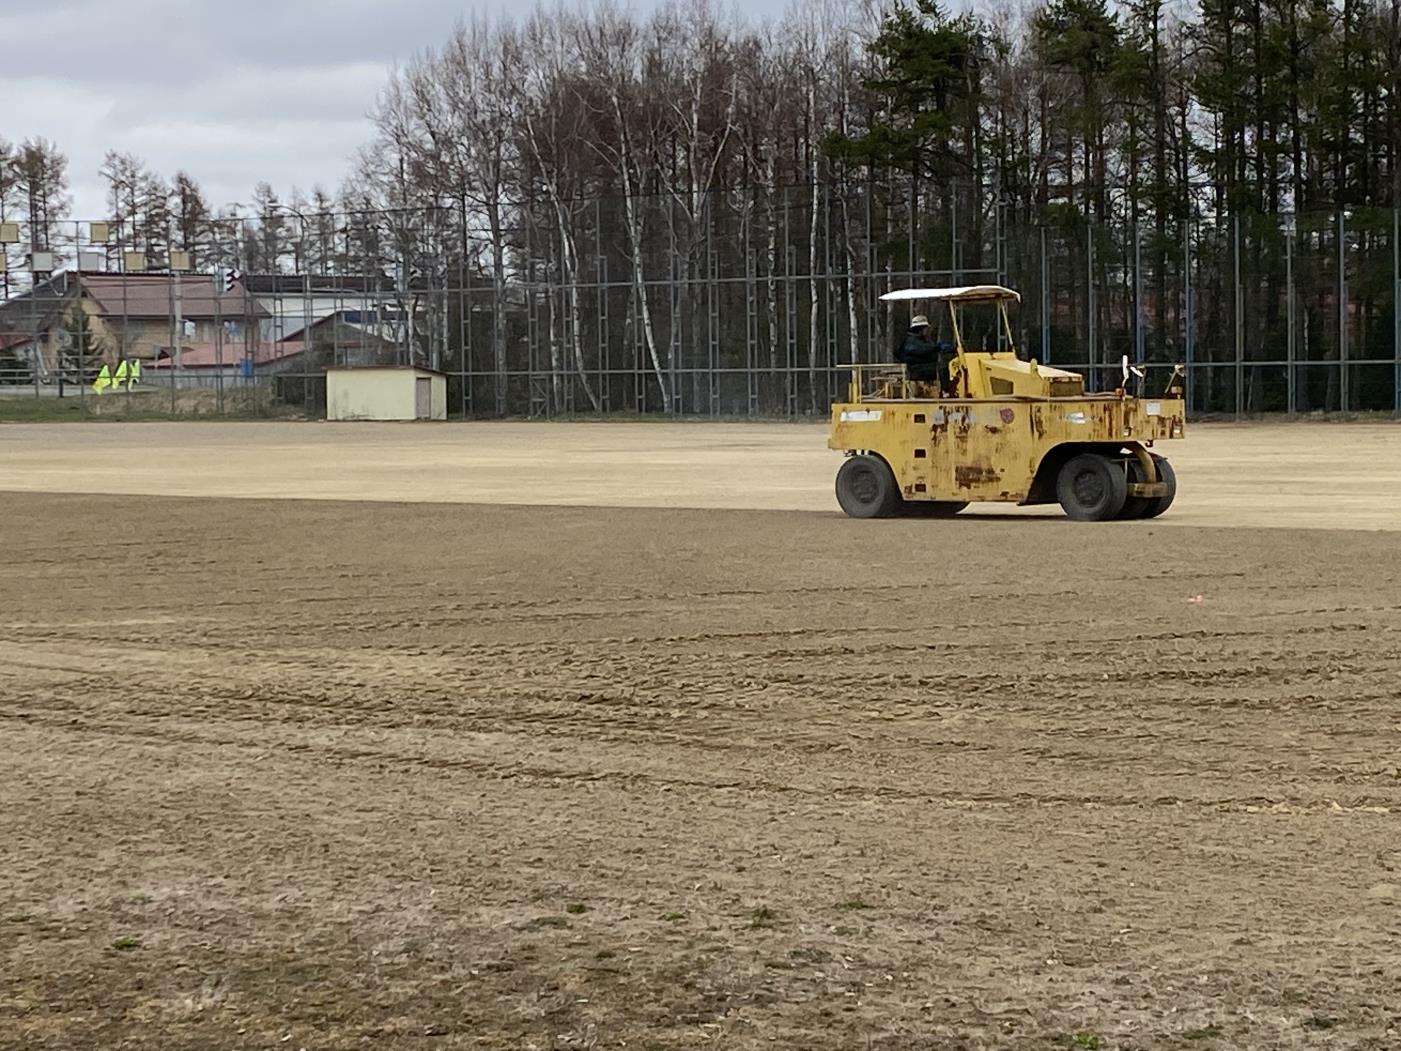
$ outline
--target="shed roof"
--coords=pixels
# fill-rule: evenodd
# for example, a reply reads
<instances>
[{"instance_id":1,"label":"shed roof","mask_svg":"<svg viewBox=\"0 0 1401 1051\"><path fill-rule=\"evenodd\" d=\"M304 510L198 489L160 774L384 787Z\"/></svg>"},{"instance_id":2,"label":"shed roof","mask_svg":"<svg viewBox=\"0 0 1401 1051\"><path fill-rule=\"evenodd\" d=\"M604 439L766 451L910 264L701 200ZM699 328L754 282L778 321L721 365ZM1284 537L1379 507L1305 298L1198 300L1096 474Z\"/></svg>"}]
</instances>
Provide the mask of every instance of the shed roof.
<instances>
[{"instance_id":1,"label":"shed roof","mask_svg":"<svg viewBox=\"0 0 1401 1051\"><path fill-rule=\"evenodd\" d=\"M82 288L108 316L135 318L166 318L171 315L174 276L170 274L117 274L84 272L79 277ZM212 319L219 316L233 321L248 315L266 316L267 312L236 283L233 291L225 295L218 286L216 276L195 274L180 276L181 316L187 319Z\"/></svg>"},{"instance_id":2,"label":"shed roof","mask_svg":"<svg viewBox=\"0 0 1401 1051\"><path fill-rule=\"evenodd\" d=\"M392 294L396 288L393 279L381 274L353 275L303 274L242 274L239 280L254 295L275 295L298 296L304 294L308 288L313 295L362 294Z\"/></svg>"},{"instance_id":3,"label":"shed roof","mask_svg":"<svg viewBox=\"0 0 1401 1051\"><path fill-rule=\"evenodd\" d=\"M396 372L420 372L427 373L437 376L447 376L446 372L423 365L340 365L330 366L326 369L326 373L339 372L363 372L367 371Z\"/></svg>"},{"instance_id":4,"label":"shed roof","mask_svg":"<svg viewBox=\"0 0 1401 1051\"><path fill-rule=\"evenodd\" d=\"M0 302L0 327L10 331L31 331L37 328L47 327L50 318L64 307L65 301L71 290L70 275L66 272L60 272L40 282L33 288Z\"/></svg>"},{"instance_id":5,"label":"shed roof","mask_svg":"<svg viewBox=\"0 0 1401 1051\"><path fill-rule=\"evenodd\" d=\"M182 345L179 364L182 370L222 367L227 368L238 367L248 354L244 347L231 344L220 345L212 343L186 343ZM305 350L303 343L258 343L253 348L251 356L256 367L300 355ZM150 363L150 367L158 369L172 369L175 365L172 347L161 347L156 359Z\"/></svg>"}]
</instances>

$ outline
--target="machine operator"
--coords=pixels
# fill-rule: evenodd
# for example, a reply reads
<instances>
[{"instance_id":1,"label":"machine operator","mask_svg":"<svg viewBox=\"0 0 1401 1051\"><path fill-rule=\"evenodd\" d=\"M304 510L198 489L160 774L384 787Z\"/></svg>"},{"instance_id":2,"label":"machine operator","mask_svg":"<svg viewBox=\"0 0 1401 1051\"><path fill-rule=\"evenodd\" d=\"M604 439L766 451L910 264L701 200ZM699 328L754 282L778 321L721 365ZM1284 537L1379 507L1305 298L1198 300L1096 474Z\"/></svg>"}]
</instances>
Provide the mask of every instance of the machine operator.
<instances>
[{"instance_id":1,"label":"machine operator","mask_svg":"<svg viewBox=\"0 0 1401 1051\"><path fill-rule=\"evenodd\" d=\"M909 329L904 335L895 353L896 362L906 365L910 380L939 383L942 388L948 381L948 364L955 350L954 344L947 341L932 342L929 337L930 325L926 316L918 315L913 318Z\"/></svg>"}]
</instances>

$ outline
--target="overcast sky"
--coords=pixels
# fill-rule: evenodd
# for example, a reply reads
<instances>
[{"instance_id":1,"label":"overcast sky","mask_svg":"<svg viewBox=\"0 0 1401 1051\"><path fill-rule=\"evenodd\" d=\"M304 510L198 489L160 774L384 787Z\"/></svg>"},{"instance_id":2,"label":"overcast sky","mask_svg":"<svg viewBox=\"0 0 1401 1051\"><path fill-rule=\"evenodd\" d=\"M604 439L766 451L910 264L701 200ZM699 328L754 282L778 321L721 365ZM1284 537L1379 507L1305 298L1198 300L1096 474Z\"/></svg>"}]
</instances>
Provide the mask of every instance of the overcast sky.
<instances>
[{"instance_id":1,"label":"overcast sky","mask_svg":"<svg viewBox=\"0 0 1401 1051\"><path fill-rule=\"evenodd\" d=\"M393 64L440 42L465 12L522 11L524 1L490 0L0 0L0 37L6 52L0 75L0 137L16 142L37 135L56 141L69 157L75 219L101 218L105 212L103 188L97 173L107 148L133 152L168 179L182 167L200 182L213 206L248 200L254 183L265 178L284 195L295 185L306 191L319 182L334 191L355 152L371 135L366 115ZM767 14L783 10L782 0L745 0L744 10ZM639 0L631 6L647 10L653 4Z\"/></svg>"}]
</instances>

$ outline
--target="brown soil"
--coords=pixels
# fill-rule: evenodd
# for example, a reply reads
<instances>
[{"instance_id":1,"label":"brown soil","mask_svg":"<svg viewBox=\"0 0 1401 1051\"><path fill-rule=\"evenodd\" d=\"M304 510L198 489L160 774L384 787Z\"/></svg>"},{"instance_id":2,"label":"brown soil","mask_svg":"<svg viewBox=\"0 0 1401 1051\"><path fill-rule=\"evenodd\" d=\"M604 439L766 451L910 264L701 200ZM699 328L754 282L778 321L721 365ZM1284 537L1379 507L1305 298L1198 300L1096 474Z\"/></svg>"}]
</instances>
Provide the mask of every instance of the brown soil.
<instances>
[{"instance_id":1,"label":"brown soil","mask_svg":"<svg viewBox=\"0 0 1401 1051\"><path fill-rule=\"evenodd\" d=\"M1401 680L1401 555L1391 534L1077 525L1039 518L855 523L835 514L276 502L0 494L5 553L0 598L0 1046L7 1048L1084 1048L1395 1047L1401 1044L1401 788L1396 684Z\"/></svg>"},{"instance_id":2,"label":"brown soil","mask_svg":"<svg viewBox=\"0 0 1401 1051\"><path fill-rule=\"evenodd\" d=\"M833 480L842 456L826 448L827 428L821 424L591 423L318 424L303 422L150 422L126 424L0 426L0 490L186 496L252 497L762 510L834 511ZM1179 481L1178 499L1160 525L1401 529L1401 424L1299 424L1189 425L1187 440L1160 443L1159 451L1172 458ZM1061 516L1059 507L1021 509L982 505L984 513Z\"/></svg>"}]
</instances>

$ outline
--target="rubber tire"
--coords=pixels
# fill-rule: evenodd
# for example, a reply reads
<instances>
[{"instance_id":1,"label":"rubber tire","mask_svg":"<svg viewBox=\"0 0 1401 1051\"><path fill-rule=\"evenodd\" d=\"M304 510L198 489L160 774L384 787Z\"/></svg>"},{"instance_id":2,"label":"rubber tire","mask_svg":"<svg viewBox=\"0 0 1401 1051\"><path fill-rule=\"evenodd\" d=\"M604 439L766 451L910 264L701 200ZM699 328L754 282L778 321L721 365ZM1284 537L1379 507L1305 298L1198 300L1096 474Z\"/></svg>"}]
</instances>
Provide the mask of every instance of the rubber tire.
<instances>
[{"instance_id":1,"label":"rubber tire","mask_svg":"<svg viewBox=\"0 0 1401 1051\"><path fill-rule=\"evenodd\" d=\"M1103 521L1113 519L1120 515L1127 500L1127 473L1122 463L1093 452L1074 457L1061 468L1057 480L1057 497L1067 516L1076 521ZM1093 500L1086 500L1087 490L1093 487L1097 490Z\"/></svg>"},{"instance_id":2,"label":"rubber tire","mask_svg":"<svg viewBox=\"0 0 1401 1051\"><path fill-rule=\"evenodd\" d=\"M906 517L929 518L952 518L969 506L969 502L943 501L905 501L902 512Z\"/></svg>"},{"instance_id":3,"label":"rubber tire","mask_svg":"<svg viewBox=\"0 0 1401 1051\"><path fill-rule=\"evenodd\" d=\"M1160 480L1167 485L1167 493L1160 497L1147 498L1147 507L1139 516L1144 519L1151 519L1159 516L1169 509L1174 501L1177 489L1175 473L1169 461L1165 458L1156 454L1151 454Z\"/></svg>"},{"instance_id":4,"label":"rubber tire","mask_svg":"<svg viewBox=\"0 0 1401 1051\"><path fill-rule=\"evenodd\" d=\"M878 457L865 454L858 454L847 459L837 473L835 486L838 503L849 517L864 519L892 517L900 511L902 502L896 481L888 465Z\"/></svg>"},{"instance_id":5,"label":"rubber tire","mask_svg":"<svg viewBox=\"0 0 1401 1051\"><path fill-rule=\"evenodd\" d=\"M1126 501L1123 509L1117 517L1121 520L1133 520L1145 517L1154 498L1129 496ZM1127 478L1130 483L1144 482L1142 466L1136 456L1129 456L1125 462L1127 474Z\"/></svg>"}]
</instances>

